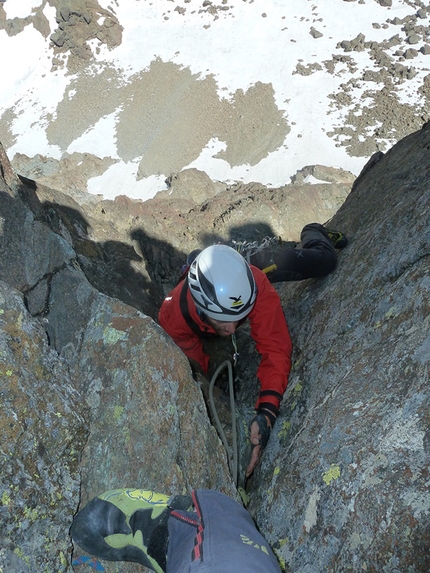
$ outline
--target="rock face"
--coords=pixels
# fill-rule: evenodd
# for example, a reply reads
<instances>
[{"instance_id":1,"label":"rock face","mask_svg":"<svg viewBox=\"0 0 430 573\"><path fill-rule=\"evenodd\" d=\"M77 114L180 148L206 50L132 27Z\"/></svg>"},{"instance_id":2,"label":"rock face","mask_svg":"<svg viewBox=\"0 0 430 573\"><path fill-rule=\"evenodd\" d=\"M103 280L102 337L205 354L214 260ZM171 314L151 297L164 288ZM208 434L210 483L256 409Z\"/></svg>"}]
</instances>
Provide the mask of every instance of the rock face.
<instances>
[{"instance_id":1,"label":"rock face","mask_svg":"<svg viewBox=\"0 0 430 573\"><path fill-rule=\"evenodd\" d=\"M49 345L44 325L30 315L25 303L25 294L37 285L43 287L45 278L63 265L67 265L72 257L72 249L63 239L35 220L31 212L22 205L6 181L14 188L19 182L1 150L0 207L0 337L0 384L2 400L2 415L0 419L2 438L0 473L1 479L1 516L2 522L0 568L5 571L69 570L72 547L67 534L80 496L80 456L88 435L89 410L78 391L74 388L67 365ZM40 297L45 300L47 292L46 288L39 288Z\"/></svg>"},{"instance_id":2,"label":"rock face","mask_svg":"<svg viewBox=\"0 0 430 573\"><path fill-rule=\"evenodd\" d=\"M0 567L7 571L71 571L68 527L79 504L109 488L131 486L182 494L197 486L211 487L237 497L223 448L209 420L202 393L180 351L151 318L165 287L172 283L188 247L200 242L281 228L285 238L295 238L304 223L333 216L331 225L346 231L351 242L339 255L338 269L325 279L278 285L294 344L293 370L280 414L259 468L248 484L251 512L287 572L313 573L341 571L422 572L430 570L428 516L430 501L428 490L429 450L429 295L430 211L429 168L430 130L427 125L369 163L339 209L335 204L333 183L305 184L309 177L325 181L334 174L318 167L306 169L300 181L279 190L252 185L222 189L203 203L167 196L143 204L122 198L114 202L80 204L65 195L15 175L1 149L0 208L0 366L4 405L1 478L2 548ZM241 457L246 454L246 425L256 392L255 370L258 360L245 329L239 334L240 382L237 398ZM143 570L135 564L104 563L107 572ZM131 304L139 279L145 287L135 306ZM121 256L137 266L120 267ZM310 208L302 222L301 209ZM135 268L130 278L125 268Z\"/></svg>"},{"instance_id":3,"label":"rock face","mask_svg":"<svg viewBox=\"0 0 430 573\"><path fill-rule=\"evenodd\" d=\"M53 33L50 38L57 50L68 51L73 55L85 60L92 56L92 52L88 42L95 39L104 44L110 49L120 44L122 35L122 28L115 16L110 10L105 10L99 6L98 2L94 2L90 0L74 0L66 2L61 1L56 4L56 20L58 27Z\"/></svg>"},{"instance_id":4,"label":"rock face","mask_svg":"<svg viewBox=\"0 0 430 573\"><path fill-rule=\"evenodd\" d=\"M153 320L125 303L101 293L89 283L81 267L65 223L73 219L62 218L49 205L41 206L35 191L35 184L25 183L15 176L2 151L0 202L0 350L0 364L3 413L1 425L3 439L0 489L2 522L0 569L8 572L53 571L71 571L71 544L68 531L78 506L105 490L128 485L184 494L196 486L214 488L236 497L224 449L208 418L203 397L184 356ZM140 571L136 564L106 566L106 571Z\"/></svg>"},{"instance_id":5,"label":"rock face","mask_svg":"<svg viewBox=\"0 0 430 573\"><path fill-rule=\"evenodd\" d=\"M295 347L293 372L279 419L257 476L251 500L251 509L262 529L276 547L288 570L298 573L328 571L428 571L430 566L428 515L430 504L428 484L430 434L429 429L429 288L430 220L429 164L430 130L428 126L403 140L354 183L354 189L331 223L345 230L350 236L350 245L340 254L337 272L323 280L283 285L280 291Z\"/></svg>"},{"instance_id":6,"label":"rock face","mask_svg":"<svg viewBox=\"0 0 430 573\"><path fill-rule=\"evenodd\" d=\"M0 380L2 411L0 427L2 437L0 470L1 480L1 544L0 569L5 572L32 571L68 571L72 546L67 534L79 500L80 482L80 455L88 434L88 408L71 382L66 365L48 345L44 329L25 309L22 293L0 280Z\"/></svg>"}]
</instances>

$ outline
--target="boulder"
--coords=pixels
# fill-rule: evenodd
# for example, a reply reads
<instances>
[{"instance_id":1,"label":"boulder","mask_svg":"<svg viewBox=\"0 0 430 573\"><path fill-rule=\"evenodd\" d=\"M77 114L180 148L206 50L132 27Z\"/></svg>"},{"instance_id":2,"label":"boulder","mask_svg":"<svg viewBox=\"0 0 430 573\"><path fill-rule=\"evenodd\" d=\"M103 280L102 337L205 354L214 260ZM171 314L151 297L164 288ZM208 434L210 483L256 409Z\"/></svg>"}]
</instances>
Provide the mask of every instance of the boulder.
<instances>
[{"instance_id":1,"label":"boulder","mask_svg":"<svg viewBox=\"0 0 430 573\"><path fill-rule=\"evenodd\" d=\"M354 182L355 177L352 173L339 168L333 168L321 165L309 165L311 166L306 166L299 170L291 179L291 183L305 183L310 177L317 183L325 183L342 184L351 187Z\"/></svg>"},{"instance_id":2,"label":"boulder","mask_svg":"<svg viewBox=\"0 0 430 573\"><path fill-rule=\"evenodd\" d=\"M194 487L208 487L235 495L226 460L226 455L220 446L220 441L209 421L201 390L192 377L188 361L159 326L137 310L101 295L92 304L91 319L85 330L80 351L74 361L69 359L77 385L91 407L93 429L83 455L82 498L83 504L102 490L132 486L158 490L162 488L178 493L189 493Z\"/></svg>"},{"instance_id":3,"label":"boulder","mask_svg":"<svg viewBox=\"0 0 430 573\"><path fill-rule=\"evenodd\" d=\"M213 182L205 172L193 168L185 169L178 173L171 175L167 180L169 188L167 191L159 192L158 197L166 196L167 195L188 200L191 199L195 201L195 203L199 204L211 198L226 188L225 184Z\"/></svg>"}]
</instances>

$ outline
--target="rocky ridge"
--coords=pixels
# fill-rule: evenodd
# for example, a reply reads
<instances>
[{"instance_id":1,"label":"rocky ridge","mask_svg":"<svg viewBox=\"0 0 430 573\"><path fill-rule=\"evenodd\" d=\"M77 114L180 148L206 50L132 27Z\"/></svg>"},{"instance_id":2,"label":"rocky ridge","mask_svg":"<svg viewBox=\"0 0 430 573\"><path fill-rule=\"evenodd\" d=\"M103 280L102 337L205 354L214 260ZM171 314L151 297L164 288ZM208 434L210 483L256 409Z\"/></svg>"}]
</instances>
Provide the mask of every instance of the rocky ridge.
<instances>
[{"instance_id":1,"label":"rocky ridge","mask_svg":"<svg viewBox=\"0 0 430 573\"><path fill-rule=\"evenodd\" d=\"M428 491L429 431L428 420L429 274L429 165L430 131L427 125L385 154L378 154L358 178L331 222L347 232L351 243L340 253L338 269L325 279L279 285L279 291L294 342L294 366L280 414L262 462L248 486L249 509L276 552L284 570L297 573L341 570L420 573L428 570ZM186 358L149 316L130 303L130 273L105 274L111 296L93 284L85 259L99 248L98 272L109 268L108 242L89 241L84 226L89 224L70 197L17 175L2 152L0 262L1 277L0 339L3 402L1 472L3 536L0 563L5 571L72 570L71 555L80 555L79 548L72 548L67 531L75 511L91 497L107 489L128 485L178 493L202 486L215 488L237 497L224 450L210 421L204 400L204 381L193 379ZM210 212L216 235L234 231L234 221L217 216L219 196L232 206L237 192L249 209L244 216L238 200L237 213L245 220L257 211L264 197L279 208L277 191L256 186L221 191L203 203L205 208L190 207L189 216L204 237ZM245 328L239 335L240 357L236 400L240 441L240 481L247 454L246 427L255 397L257 357ZM154 256L161 242L148 234L140 240L140 260L147 270L161 266ZM174 247L176 225L170 225L172 261L181 261L181 252ZM330 175L324 168L310 168L304 177ZM157 293L161 289L136 269L135 273ZM322 188L314 193L320 210L325 198ZM121 571L141 571L137 564L121 564ZM118 564L104 562L107 573L119 572ZM310 202L295 196L295 182L289 191L296 201ZM118 235L117 247L131 251ZM133 210L134 202L123 200L123 208ZM151 300L140 298L137 302L150 308ZM297 232L292 219L287 234ZM177 271L170 269L170 281Z\"/></svg>"},{"instance_id":2,"label":"rocky ridge","mask_svg":"<svg viewBox=\"0 0 430 573\"><path fill-rule=\"evenodd\" d=\"M422 84L423 104L415 107L399 101L394 88L413 79L415 53L428 54L428 6L411 1L416 12L404 20L388 20L382 25L396 29L390 44L377 44L361 36L338 44L338 53L324 63L299 62L296 73L313 74L321 67L336 75L346 68L355 73L354 53L368 50L380 69L347 81L333 97L333 106L344 110L356 101L343 127L330 135L364 158L379 150L381 137L400 142L384 155L380 150L355 182L351 173L322 166L307 166L281 189L254 183L246 185L213 182L203 171L181 169L181 156L169 172L169 189L144 203L120 195L114 202L87 194L85 181L104 172L116 160L85 154L67 154L69 113L85 123L81 108L86 101L91 122L99 117L94 101L83 96L75 108L65 104L48 133L52 142L62 145L62 158L14 156L12 165L0 149L0 365L3 399L0 510L3 524L0 565L5 571L72 571L71 556L80 555L67 534L77 507L105 489L127 485L184 493L197 486L212 487L237 497L225 452L210 422L203 395L206 381L193 379L185 358L153 321L162 297L177 279L188 250L214 241L270 235L297 240L301 227L312 220L331 222L347 232L351 244L340 254L337 272L325 279L281 286L279 290L294 342L294 367L279 419L261 465L249 486L251 513L274 548L285 571L297 573L346 570L428 572L428 554L429 381L428 363L429 341L429 129L420 127L429 118L427 77ZM71 73L84 73L97 43L112 47L121 41L121 25L110 10L102 10L95 2L55 2L58 29L51 30L41 8L26 19L6 20L0 3L0 26L13 36L29 24L53 42L52 69L67 66ZM242 476L247 450L246 429L255 396L257 357L246 330L241 332L237 403ZM204 1L199 8L216 18L229 17L231 6ZM9 130L15 111L3 113L0 134L7 148L14 141ZM104 89L116 76L109 70L94 83L75 84ZM354 100L354 87L369 84L366 103ZM171 4L180 14L195 8L190 0ZM276 118L265 86L264 117ZM252 119L259 100L251 97L244 101ZM229 413L222 393L217 400L226 421ZM315 22L309 32L317 42L323 33ZM243 161L233 140L230 160ZM124 154L141 153L123 139ZM142 571L136 564L121 564L121 571ZM251 139L242 153L257 157ZM119 572L118 564L104 564L108 573ZM131 113L122 126L122 138L130 127ZM167 69L153 66L159 77ZM214 348L221 355L230 349Z\"/></svg>"},{"instance_id":3,"label":"rocky ridge","mask_svg":"<svg viewBox=\"0 0 430 573\"><path fill-rule=\"evenodd\" d=\"M350 172L313 165L297 174L294 182L281 188L268 188L258 183L233 186L212 182L205 173L194 169L185 170L171 177L169 190L145 202L120 196L113 200L96 200L86 193L69 188L67 194L20 176L21 180L34 189L30 194L24 193L23 198L33 210L39 220L47 223L67 241L71 243L76 251L79 263L91 284L106 294L119 298L155 318L156 310L167 292L175 285L188 253L195 248L201 248L220 241L261 239L267 236L279 236L286 241L298 241L301 228L310 221L326 222L344 201L350 191L354 178ZM50 182L49 176L40 180ZM305 182L313 176L313 182Z\"/></svg>"}]
</instances>

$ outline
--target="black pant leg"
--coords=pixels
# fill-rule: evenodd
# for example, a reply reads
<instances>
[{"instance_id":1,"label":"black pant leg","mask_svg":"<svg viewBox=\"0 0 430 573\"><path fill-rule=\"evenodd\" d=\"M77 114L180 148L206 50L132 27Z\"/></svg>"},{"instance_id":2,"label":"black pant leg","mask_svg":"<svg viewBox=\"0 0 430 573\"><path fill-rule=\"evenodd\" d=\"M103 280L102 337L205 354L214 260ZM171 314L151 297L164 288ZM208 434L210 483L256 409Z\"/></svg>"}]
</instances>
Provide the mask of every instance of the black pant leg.
<instances>
[{"instance_id":1,"label":"black pant leg","mask_svg":"<svg viewBox=\"0 0 430 573\"><path fill-rule=\"evenodd\" d=\"M301 280L320 277L327 275L335 269L337 262L337 253L326 231L323 226L317 223L313 223L305 226L302 231L301 236L301 248L294 249L280 245L276 250L269 254L264 258L260 255L260 260L253 261L252 257L250 262L261 269L269 267L273 262L276 266L276 269L266 274L271 283L277 282Z\"/></svg>"}]
</instances>

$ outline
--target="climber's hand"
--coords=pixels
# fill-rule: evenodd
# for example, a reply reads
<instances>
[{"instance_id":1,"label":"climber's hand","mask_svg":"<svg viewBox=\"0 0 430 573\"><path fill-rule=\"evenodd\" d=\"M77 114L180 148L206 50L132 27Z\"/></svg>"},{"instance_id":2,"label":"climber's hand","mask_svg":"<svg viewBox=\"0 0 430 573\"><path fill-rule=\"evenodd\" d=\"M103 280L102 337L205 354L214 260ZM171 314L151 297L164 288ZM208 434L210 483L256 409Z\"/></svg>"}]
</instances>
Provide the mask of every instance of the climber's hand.
<instances>
[{"instance_id":1,"label":"climber's hand","mask_svg":"<svg viewBox=\"0 0 430 573\"><path fill-rule=\"evenodd\" d=\"M246 470L246 478L250 477L259 461L270 436L271 430L271 425L269 417L260 412L252 420L250 426L251 456L249 463Z\"/></svg>"}]
</instances>

